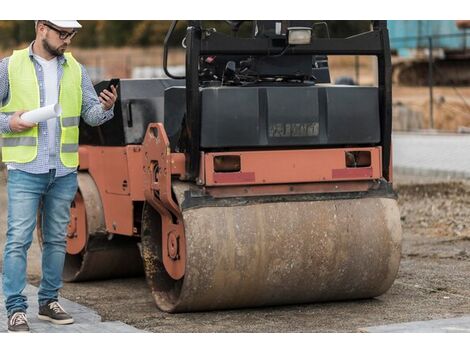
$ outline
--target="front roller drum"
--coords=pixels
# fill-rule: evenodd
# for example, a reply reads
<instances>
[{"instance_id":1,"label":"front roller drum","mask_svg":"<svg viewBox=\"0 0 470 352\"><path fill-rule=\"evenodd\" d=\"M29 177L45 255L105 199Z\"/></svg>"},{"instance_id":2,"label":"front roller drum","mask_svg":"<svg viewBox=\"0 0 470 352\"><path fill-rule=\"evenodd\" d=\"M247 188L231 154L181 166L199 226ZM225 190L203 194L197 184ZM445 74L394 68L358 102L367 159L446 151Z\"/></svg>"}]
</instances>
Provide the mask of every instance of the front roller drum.
<instances>
[{"instance_id":1,"label":"front roller drum","mask_svg":"<svg viewBox=\"0 0 470 352\"><path fill-rule=\"evenodd\" d=\"M184 210L183 215L186 239L186 257L185 276L179 280L172 279L165 271L161 256L161 225L158 213L147 204L144 208L142 244L144 263L148 280L158 307L164 311L175 312L208 310L368 298L379 296L390 288L395 278L399 267L401 247L401 224L396 200L385 198L364 198L357 199L272 203L203 208Z\"/></svg>"}]
</instances>

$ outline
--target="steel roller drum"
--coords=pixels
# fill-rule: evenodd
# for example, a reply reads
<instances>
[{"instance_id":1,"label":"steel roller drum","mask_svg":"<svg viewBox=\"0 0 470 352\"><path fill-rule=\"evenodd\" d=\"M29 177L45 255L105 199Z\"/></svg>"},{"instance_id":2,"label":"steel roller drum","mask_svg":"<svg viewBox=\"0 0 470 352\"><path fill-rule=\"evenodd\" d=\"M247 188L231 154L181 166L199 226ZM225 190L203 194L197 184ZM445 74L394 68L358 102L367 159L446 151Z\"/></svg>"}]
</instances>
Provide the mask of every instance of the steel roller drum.
<instances>
[{"instance_id":1,"label":"steel roller drum","mask_svg":"<svg viewBox=\"0 0 470 352\"><path fill-rule=\"evenodd\" d=\"M161 261L161 236L156 234L160 225L158 214L147 204L144 208L144 229L142 238L143 256L148 281L158 307L164 311L175 312L209 310L367 298L378 296L387 291L393 283L399 267L401 247L401 228L399 210L395 199L371 197L367 198L298 202L266 203L217 207L206 207L183 210L187 254L185 274L181 280L173 280L166 273Z\"/></svg>"},{"instance_id":2,"label":"steel roller drum","mask_svg":"<svg viewBox=\"0 0 470 352\"><path fill-rule=\"evenodd\" d=\"M65 257L63 276L64 282L73 282L126 277L135 276L143 274L140 252L135 238L124 236L112 236L106 233L103 207L97 187L91 175L85 172L78 172L78 192L74 201L74 208L83 208L80 213L79 221L84 222L83 228L86 238L84 249L77 253L67 253Z\"/></svg>"}]
</instances>

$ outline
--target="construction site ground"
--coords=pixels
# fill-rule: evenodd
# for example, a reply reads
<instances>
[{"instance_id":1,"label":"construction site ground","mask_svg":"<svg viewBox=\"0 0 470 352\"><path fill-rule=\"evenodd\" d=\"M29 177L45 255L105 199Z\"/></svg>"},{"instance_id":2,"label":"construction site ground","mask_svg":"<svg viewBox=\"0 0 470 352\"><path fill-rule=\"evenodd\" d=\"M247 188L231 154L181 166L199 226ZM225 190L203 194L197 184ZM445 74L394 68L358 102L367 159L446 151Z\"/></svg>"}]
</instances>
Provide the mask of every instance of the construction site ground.
<instances>
[{"instance_id":1,"label":"construction site ground","mask_svg":"<svg viewBox=\"0 0 470 352\"><path fill-rule=\"evenodd\" d=\"M143 277L81 283L65 283L61 293L63 297L93 309L106 321L120 321L140 329L152 332L355 332L367 327L406 322L463 317L470 315L470 281L467 276L470 271L470 181L455 179L451 181L425 176L420 177L395 175L404 232L402 260L397 279L389 291L378 298L355 301L259 308L196 313L169 314L158 311ZM29 253L28 279L31 284L37 286L40 278L40 251L36 239ZM6 201L5 178L0 171L0 245L2 249L5 239Z\"/></svg>"}]
</instances>

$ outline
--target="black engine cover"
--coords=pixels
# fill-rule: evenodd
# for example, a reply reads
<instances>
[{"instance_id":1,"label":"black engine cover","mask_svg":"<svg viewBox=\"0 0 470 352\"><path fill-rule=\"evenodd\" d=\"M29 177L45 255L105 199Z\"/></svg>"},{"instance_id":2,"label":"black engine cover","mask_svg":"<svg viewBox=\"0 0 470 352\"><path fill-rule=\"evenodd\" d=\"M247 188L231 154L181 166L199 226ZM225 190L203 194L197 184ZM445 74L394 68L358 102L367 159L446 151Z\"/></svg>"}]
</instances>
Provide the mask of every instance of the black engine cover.
<instances>
[{"instance_id":1,"label":"black engine cover","mask_svg":"<svg viewBox=\"0 0 470 352\"><path fill-rule=\"evenodd\" d=\"M336 145L362 145L380 143L380 129L378 91L377 87L321 86L300 86L298 87L210 87L201 89L201 148L208 148L287 146Z\"/></svg>"},{"instance_id":2,"label":"black engine cover","mask_svg":"<svg viewBox=\"0 0 470 352\"><path fill-rule=\"evenodd\" d=\"M201 100L201 148L206 149L235 148L319 146L346 145L367 145L380 143L380 128L378 96L378 89L374 87L314 85L310 86L288 86L212 87L200 88ZM129 144L141 144L149 122L164 122L173 151L178 143L186 109L184 80L149 79L147 80L121 80L119 86L119 98L115 105L115 116L112 120L97 128L80 123L80 143L85 144L109 146L123 146ZM95 87L98 92L107 86L107 82L102 82Z\"/></svg>"}]
</instances>

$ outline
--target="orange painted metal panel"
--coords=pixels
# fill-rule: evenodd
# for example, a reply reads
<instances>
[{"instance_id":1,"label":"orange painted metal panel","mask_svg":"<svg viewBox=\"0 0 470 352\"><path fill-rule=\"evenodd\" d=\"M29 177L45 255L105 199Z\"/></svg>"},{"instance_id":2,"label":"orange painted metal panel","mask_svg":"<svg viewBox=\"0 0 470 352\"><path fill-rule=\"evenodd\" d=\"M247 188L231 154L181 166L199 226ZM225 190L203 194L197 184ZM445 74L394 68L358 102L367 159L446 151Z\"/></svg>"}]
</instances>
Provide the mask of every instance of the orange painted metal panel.
<instances>
[{"instance_id":1,"label":"orange painted metal panel","mask_svg":"<svg viewBox=\"0 0 470 352\"><path fill-rule=\"evenodd\" d=\"M162 261L169 276L175 280L179 280L184 276L186 263L186 244L182 213L180 208L173 198L172 191L172 174L181 174L185 172L185 159L184 154L176 153L171 153L169 140L164 129L163 124L159 123L150 123L147 128L147 132L142 147L144 154L143 162L145 171L144 176L144 195L146 200L161 216L162 256Z\"/></svg>"},{"instance_id":2,"label":"orange painted metal panel","mask_svg":"<svg viewBox=\"0 0 470 352\"><path fill-rule=\"evenodd\" d=\"M89 158L88 149L89 148L80 146L79 149L79 170L87 170L89 167Z\"/></svg>"},{"instance_id":3,"label":"orange painted metal panel","mask_svg":"<svg viewBox=\"0 0 470 352\"><path fill-rule=\"evenodd\" d=\"M185 167L186 159L184 153L168 153L169 156L170 154L171 160L171 174L180 175L184 175L186 170L185 171Z\"/></svg>"},{"instance_id":4,"label":"orange painted metal panel","mask_svg":"<svg viewBox=\"0 0 470 352\"><path fill-rule=\"evenodd\" d=\"M129 145L127 148L128 172L129 174L129 183L131 199L134 201L145 201L144 192L144 170L142 150L141 146Z\"/></svg>"},{"instance_id":5,"label":"orange painted metal panel","mask_svg":"<svg viewBox=\"0 0 470 352\"><path fill-rule=\"evenodd\" d=\"M105 218L106 230L111 233L126 235L131 236L135 234L134 223L134 201L145 201L144 190L145 190L144 181L145 175L142 146L138 145L131 145L123 147L80 146L80 170L89 172L98 188L102 202ZM171 157L171 173L184 173L185 161L184 154L178 153L169 154Z\"/></svg>"},{"instance_id":6,"label":"orange painted metal panel","mask_svg":"<svg viewBox=\"0 0 470 352\"><path fill-rule=\"evenodd\" d=\"M378 179L382 177L381 156L381 147L372 147L368 148L347 148L304 150L282 150L235 152L221 152L205 154L205 185L210 186L235 185L296 183L330 181ZM214 172L214 157L222 155L240 155L241 165L240 172ZM371 155L371 165L366 167L346 167L346 161L345 152L369 151Z\"/></svg>"},{"instance_id":7,"label":"orange painted metal panel","mask_svg":"<svg viewBox=\"0 0 470 352\"><path fill-rule=\"evenodd\" d=\"M112 148L102 148L100 152L101 154L101 166L102 172L106 174L106 182L104 185L106 193L110 194L125 195L130 195L128 165L127 152L127 148L116 147Z\"/></svg>"},{"instance_id":8,"label":"orange painted metal panel","mask_svg":"<svg viewBox=\"0 0 470 352\"><path fill-rule=\"evenodd\" d=\"M364 167L360 168L351 168L333 169L332 172L332 178L335 179L355 179L359 178L363 179L372 178L373 170L371 167Z\"/></svg>"},{"instance_id":9,"label":"orange painted metal panel","mask_svg":"<svg viewBox=\"0 0 470 352\"><path fill-rule=\"evenodd\" d=\"M220 183L218 184L225 183L223 184L232 183L255 183L255 173L253 172L214 172L213 175L213 179L215 183Z\"/></svg>"},{"instance_id":10,"label":"orange painted metal panel","mask_svg":"<svg viewBox=\"0 0 470 352\"><path fill-rule=\"evenodd\" d=\"M121 234L131 236L134 234L133 227L133 205L130 193L130 183L128 171L128 163L126 147L101 147L87 146L86 148L80 147L80 156L86 154L87 162L87 169L96 184L98 188L103 206L105 217L106 230L111 233Z\"/></svg>"}]
</instances>

